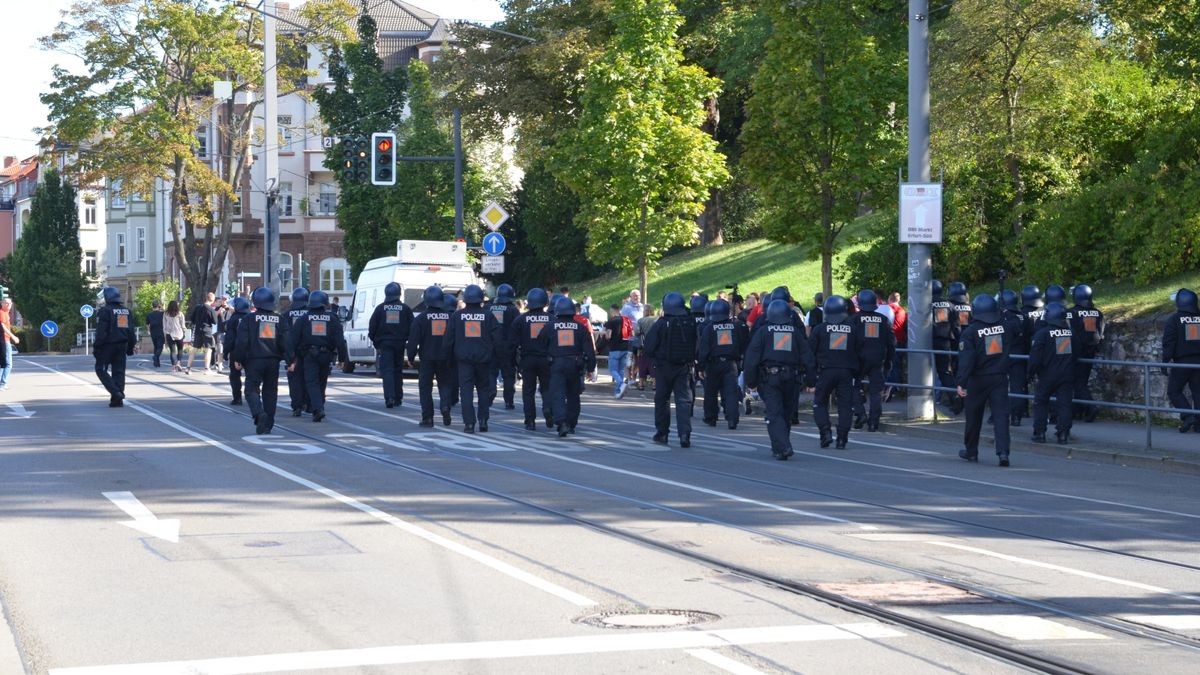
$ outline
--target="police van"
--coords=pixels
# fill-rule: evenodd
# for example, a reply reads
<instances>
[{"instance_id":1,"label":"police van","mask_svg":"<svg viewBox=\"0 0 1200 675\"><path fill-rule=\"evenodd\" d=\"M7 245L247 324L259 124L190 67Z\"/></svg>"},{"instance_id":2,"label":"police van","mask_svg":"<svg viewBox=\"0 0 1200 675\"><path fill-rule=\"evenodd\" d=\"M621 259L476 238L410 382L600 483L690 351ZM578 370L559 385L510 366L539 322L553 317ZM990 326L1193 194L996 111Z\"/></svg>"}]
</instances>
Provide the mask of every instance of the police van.
<instances>
[{"instance_id":1,"label":"police van","mask_svg":"<svg viewBox=\"0 0 1200 675\"><path fill-rule=\"evenodd\" d=\"M423 292L428 286L437 285L449 294L457 294L468 285L481 283L467 257L467 245L463 242L399 240L395 256L370 260L359 275L345 328L345 333L350 359L343 367L344 372L353 373L357 365L374 366L377 358L375 349L368 337L369 323L376 306L384 301L384 287L393 281L401 285L401 300L418 314L424 310L422 303Z\"/></svg>"}]
</instances>

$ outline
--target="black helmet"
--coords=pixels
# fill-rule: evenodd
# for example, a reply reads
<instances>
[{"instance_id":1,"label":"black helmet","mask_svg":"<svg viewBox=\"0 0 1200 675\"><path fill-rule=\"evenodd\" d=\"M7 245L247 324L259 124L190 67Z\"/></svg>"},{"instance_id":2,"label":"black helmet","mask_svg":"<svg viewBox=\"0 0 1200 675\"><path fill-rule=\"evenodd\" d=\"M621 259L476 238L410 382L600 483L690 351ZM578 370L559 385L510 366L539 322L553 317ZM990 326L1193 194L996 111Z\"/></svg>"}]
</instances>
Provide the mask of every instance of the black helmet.
<instances>
[{"instance_id":1,"label":"black helmet","mask_svg":"<svg viewBox=\"0 0 1200 675\"><path fill-rule=\"evenodd\" d=\"M962 304L966 302L968 289L965 283L956 281L950 284L948 290L948 294L951 301Z\"/></svg>"},{"instance_id":2,"label":"black helmet","mask_svg":"<svg viewBox=\"0 0 1200 675\"><path fill-rule=\"evenodd\" d=\"M1010 311L1019 311L1018 302L1018 297L1015 291L1006 288L1000 295L999 300L1002 309Z\"/></svg>"},{"instance_id":3,"label":"black helmet","mask_svg":"<svg viewBox=\"0 0 1200 675\"><path fill-rule=\"evenodd\" d=\"M704 316L706 307L708 303L708 299L706 295L702 294L692 295L690 299L690 307L692 315Z\"/></svg>"},{"instance_id":4,"label":"black helmet","mask_svg":"<svg viewBox=\"0 0 1200 675\"><path fill-rule=\"evenodd\" d=\"M248 300L238 295L233 301L233 308L236 313L244 314L249 312L251 306Z\"/></svg>"},{"instance_id":5,"label":"black helmet","mask_svg":"<svg viewBox=\"0 0 1200 675\"><path fill-rule=\"evenodd\" d=\"M943 293L943 285L941 281L936 279L932 279L932 296L935 300L941 297Z\"/></svg>"},{"instance_id":6,"label":"black helmet","mask_svg":"<svg viewBox=\"0 0 1200 675\"><path fill-rule=\"evenodd\" d=\"M385 300L390 301L399 300L402 290L400 284L395 282L391 282L386 285L384 290Z\"/></svg>"},{"instance_id":7,"label":"black helmet","mask_svg":"<svg viewBox=\"0 0 1200 675\"><path fill-rule=\"evenodd\" d=\"M324 291L316 290L310 293L308 297L308 309L323 309L328 303L328 296Z\"/></svg>"},{"instance_id":8,"label":"black helmet","mask_svg":"<svg viewBox=\"0 0 1200 675\"><path fill-rule=\"evenodd\" d=\"M1050 302L1045 307L1044 319L1048 325L1066 329L1068 323L1067 318L1067 311L1065 305L1059 302Z\"/></svg>"},{"instance_id":9,"label":"black helmet","mask_svg":"<svg viewBox=\"0 0 1200 675\"><path fill-rule=\"evenodd\" d=\"M443 292L438 286L428 286L423 293L423 301L427 310L438 309L442 308Z\"/></svg>"},{"instance_id":10,"label":"black helmet","mask_svg":"<svg viewBox=\"0 0 1200 675\"><path fill-rule=\"evenodd\" d=\"M688 313L683 296L677 292L670 292L663 296L662 309L665 315L670 316L686 316Z\"/></svg>"},{"instance_id":11,"label":"black helmet","mask_svg":"<svg viewBox=\"0 0 1200 675\"><path fill-rule=\"evenodd\" d=\"M869 289L862 289L857 296L859 310L865 313L875 312L878 308L878 302L877 297L874 291Z\"/></svg>"},{"instance_id":12,"label":"black helmet","mask_svg":"<svg viewBox=\"0 0 1200 675\"><path fill-rule=\"evenodd\" d=\"M463 301L468 304L480 304L484 302L485 294L480 286L473 284L466 287L463 292Z\"/></svg>"},{"instance_id":13,"label":"black helmet","mask_svg":"<svg viewBox=\"0 0 1200 675\"><path fill-rule=\"evenodd\" d=\"M268 287L259 287L253 291L251 300L255 308L262 311L273 311L276 307L276 295L272 289ZM296 289L300 291L305 289Z\"/></svg>"},{"instance_id":14,"label":"black helmet","mask_svg":"<svg viewBox=\"0 0 1200 675\"><path fill-rule=\"evenodd\" d=\"M706 311L706 318L710 321L715 322L724 321L730 317L731 307L727 301L722 299L716 299L707 304Z\"/></svg>"},{"instance_id":15,"label":"black helmet","mask_svg":"<svg viewBox=\"0 0 1200 675\"><path fill-rule=\"evenodd\" d=\"M1199 311L1197 305L1197 294L1192 290L1185 288L1180 288L1175 295L1175 301L1177 310L1184 312L1195 312Z\"/></svg>"},{"instance_id":16,"label":"black helmet","mask_svg":"<svg viewBox=\"0 0 1200 675\"><path fill-rule=\"evenodd\" d=\"M791 302L792 299L788 287L784 286L780 286L773 290L770 296L770 301L778 300L782 300L786 302Z\"/></svg>"},{"instance_id":17,"label":"black helmet","mask_svg":"<svg viewBox=\"0 0 1200 675\"><path fill-rule=\"evenodd\" d=\"M562 316L573 317L575 314L575 306L573 301L569 297L561 296L556 300L554 307L554 312L555 316Z\"/></svg>"},{"instance_id":18,"label":"black helmet","mask_svg":"<svg viewBox=\"0 0 1200 675\"><path fill-rule=\"evenodd\" d=\"M458 298L453 294L449 293L443 293L441 305L441 309L445 311L453 311L457 309Z\"/></svg>"},{"instance_id":19,"label":"black helmet","mask_svg":"<svg viewBox=\"0 0 1200 675\"><path fill-rule=\"evenodd\" d=\"M532 310L543 309L548 305L548 295L544 288L532 288L527 295L527 307Z\"/></svg>"},{"instance_id":20,"label":"black helmet","mask_svg":"<svg viewBox=\"0 0 1200 675\"><path fill-rule=\"evenodd\" d=\"M849 310L847 300L841 296L836 295L832 295L826 299L823 308L823 315L825 323L840 323L846 320Z\"/></svg>"},{"instance_id":21,"label":"black helmet","mask_svg":"<svg viewBox=\"0 0 1200 675\"><path fill-rule=\"evenodd\" d=\"M1093 302L1093 292L1090 286L1085 284L1079 284L1072 289L1072 294L1075 304L1086 309L1091 309L1094 307Z\"/></svg>"},{"instance_id":22,"label":"black helmet","mask_svg":"<svg viewBox=\"0 0 1200 675\"><path fill-rule=\"evenodd\" d=\"M307 306L309 295L309 290L303 287L297 287L292 291L291 298L291 303L293 307L303 307Z\"/></svg>"},{"instance_id":23,"label":"black helmet","mask_svg":"<svg viewBox=\"0 0 1200 675\"><path fill-rule=\"evenodd\" d=\"M1021 301L1023 306L1035 308L1040 308L1044 306L1041 291L1036 285L1031 284L1025 286L1021 292Z\"/></svg>"},{"instance_id":24,"label":"black helmet","mask_svg":"<svg viewBox=\"0 0 1200 675\"><path fill-rule=\"evenodd\" d=\"M985 294L979 294L972 300L972 316L976 319L988 324L995 324L1000 322L1000 312L999 305L993 296Z\"/></svg>"},{"instance_id":25,"label":"black helmet","mask_svg":"<svg viewBox=\"0 0 1200 675\"><path fill-rule=\"evenodd\" d=\"M504 305L513 303L515 299L515 290L510 284L501 284L497 289L496 294L495 303Z\"/></svg>"},{"instance_id":26,"label":"black helmet","mask_svg":"<svg viewBox=\"0 0 1200 675\"><path fill-rule=\"evenodd\" d=\"M1055 284L1048 287L1045 293L1044 299L1046 303L1056 302L1065 304L1066 298L1066 290L1060 285Z\"/></svg>"},{"instance_id":27,"label":"black helmet","mask_svg":"<svg viewBox=\"0 0 1200 675\"><path fill-rule=\"evenodd\" d=\"M767 307L766 316L767 322L774 325L784 325L790 323L792 313L787 301L780 299L771 300Z\"/></svg>"},{"instance_id":28,"label":"black helmet","mask_svg":"<svg viewBox=\"0 0 1200 675\"><path fill-rule=\"evenodd\" d=\"M116 287L108 286L103 288L102 294L105 304L118 304L122 303L122 298L120 292Z\"/></svg>"}]
</instances>

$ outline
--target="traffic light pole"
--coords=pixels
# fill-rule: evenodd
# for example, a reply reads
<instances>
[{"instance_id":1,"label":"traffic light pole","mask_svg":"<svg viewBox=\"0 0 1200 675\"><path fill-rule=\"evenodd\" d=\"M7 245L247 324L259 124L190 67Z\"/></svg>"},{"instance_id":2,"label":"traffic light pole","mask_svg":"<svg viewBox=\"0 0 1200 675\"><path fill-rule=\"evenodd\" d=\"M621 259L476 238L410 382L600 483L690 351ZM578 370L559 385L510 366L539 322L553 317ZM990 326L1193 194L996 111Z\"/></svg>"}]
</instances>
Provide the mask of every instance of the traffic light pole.
<instances>
[{"instance_id":1,"label":"traffic light pole","mask_svg":"<svg viewBox=\"0 0 1200 675\"><path fill-rule=\"evenodd\" d=\"M264 184L267 190L267 208L263 233L263 263L262 284L279 294L280 286L276 267L280 258L279 215L278 195L279 185L278 155L279 151L278 118L278 83L276 49L276 24L274 0L265 0L263 10L264 36L264 85L263 89L264 135Z\"/></svg>"},{"instance_id":2,"label":"traffic light pole","mask_svg":"<svg viewBox=\"0 0 1200 675\"><path fill-rule=\"evenodd\" d=\"M916 388L908 388L907 415L909 419L931 419L934 411L932 355L919 351L932 348L932 324L930 311L932 276L932 246L928 244L909 244L907 272L908 286L908 312L907 327L908 347L918 351L908 353L907 382ZM908 75L908 123L909 131L908 182L928 183L931 179L929 134L930 126L930 89L928 69L928 0L909 0L908 43L909 52Z\"/></svg>"},{"instance_id":3,"label":"traffic light pole","mask_svg":"<svg viewBox=\"0 0 1200 675\"><path fill-rule=\"evenodd\" d=\"M463 184L463 156L461 118L461 108L455 107L453 111L454 174L455 202L455 240L465 240Z\"/></svg>"}]
</instances>

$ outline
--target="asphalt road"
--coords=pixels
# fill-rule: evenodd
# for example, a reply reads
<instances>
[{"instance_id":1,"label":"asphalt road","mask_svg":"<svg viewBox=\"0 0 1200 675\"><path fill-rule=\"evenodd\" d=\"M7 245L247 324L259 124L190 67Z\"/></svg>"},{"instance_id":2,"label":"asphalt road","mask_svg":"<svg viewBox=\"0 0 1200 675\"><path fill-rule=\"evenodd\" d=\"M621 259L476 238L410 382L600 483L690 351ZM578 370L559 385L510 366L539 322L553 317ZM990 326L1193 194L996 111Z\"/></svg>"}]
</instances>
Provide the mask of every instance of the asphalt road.
<instances>
[{"instance_id":1,"label":"asphalt road","mask_svg":"<svg viewBox=\"0 0 1200 675\"><path fill-rule=\"evenodd\" d=\"M0 673L326 672L331 673L661 673L1196 672L1200 667L1200 514L1195 476L1014 453L1011 469L959 461L956 445L892 434L853 432L848 450L819 449L812 426L797 427L793 460L772 461L761 416L749 416L737 431L696 425L691 449L653 445L652 405L642 397L613 401L608 384L589 385L577 436L524 431L519 410L494 410L490 433L467 436L458 425L420 429L413 382L400 409L385 410L377 379L335 375L325 423L280 414L273 436L257 437L244 407L231 407L224 376L170 374L133 359L124 409L110 409L85 357L24 358L0 404L0 596L9 630L0 628Z\"/></svg>"}]
</instances>

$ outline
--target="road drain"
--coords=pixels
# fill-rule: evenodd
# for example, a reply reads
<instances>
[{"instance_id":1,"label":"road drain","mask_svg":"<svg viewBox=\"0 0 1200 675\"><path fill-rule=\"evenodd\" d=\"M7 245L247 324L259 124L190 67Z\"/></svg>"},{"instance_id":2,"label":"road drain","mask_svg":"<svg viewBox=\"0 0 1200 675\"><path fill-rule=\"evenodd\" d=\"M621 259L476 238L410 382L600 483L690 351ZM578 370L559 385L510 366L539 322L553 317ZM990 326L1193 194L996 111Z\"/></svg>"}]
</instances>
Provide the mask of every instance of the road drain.
<instances>
[{"instance_id":1,"label":"road drain","mask_svg":"<svg viewBox=\"0 0 1200 675\"><path fill-rule=\"evenodd\" d=\"M718 615L700 611L672 609L650 609L616 610L589 615L578 619L578 623L604 628L612 628L616 629L627 628L637 629L674 628L710 622L720 619Z\"/></svg>"}]
</instances>

